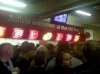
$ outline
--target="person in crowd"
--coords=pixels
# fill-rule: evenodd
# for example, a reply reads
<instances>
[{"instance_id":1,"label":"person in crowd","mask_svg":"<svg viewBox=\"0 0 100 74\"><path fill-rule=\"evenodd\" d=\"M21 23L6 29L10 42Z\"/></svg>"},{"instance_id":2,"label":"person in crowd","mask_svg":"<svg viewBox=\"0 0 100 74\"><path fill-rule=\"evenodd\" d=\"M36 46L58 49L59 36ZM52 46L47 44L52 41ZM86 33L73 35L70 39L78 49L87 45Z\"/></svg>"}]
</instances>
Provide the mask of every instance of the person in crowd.
<instances>
[{"instance_id":1,"label":"person in crowd","mask_svg":"<svg viewBox=\"0 0 100 74\"><path fill-rule=\"evenodd\" d=\"M55 58L52 59L48 64L46 68L47 71L51 71L54 67L55 69L56 59L57 54L61 53L63 51L69 51L70 50L69 47L69 43L66 41L59 41L57 46L57 50ZM72 66L73 68L83 63L82 61L76 58L72 57Z\"/></svg>"},{"instance_id":2,"label":"person in crowd","mask_svg":"<svg viewBox=\"0 0 100 74\"><path fill-rule=\"evenodd\" d=\"M14 48L14 56L11 60L15 68L15 63L17 59L21 53L21 47L17 45L15 45Z\"/></svg>"},{"instance_id":3,"label":"person in crowd","mask_svg":"<svg viewBox=\"0 0 100 74\"><path fill-rule=\"evenodd\" d=\"M73 50L74 56L75 57L81 60L82 62L83 60L82 53L83 55L82 51L82 47L83 43L78 43L74 48Z\"/></svg>"},{"instance_id":4,"label":"person in crowd","mask_svg":"<svg viewBox=\"0 0 100 74\"><path fill-rule=\"evenodd\" d=\"M74 71L72 67L72 57L69 52L63 51L61 53L56 56L56 65L57 65L53 71L51 71L51 74L64 74L65 73L70 74L74 74Z\"/></svg>"},{"instance_id":5,"label":"person in crowd","mask_svg":"<svg viewBox=\"0 0 100 74\"><path fill-rule=\"evenodd\" d=\"M13 57L14 52L12 44L8 43L2 43L0 46L0 74L12 74L13 71L14 73L14 68L12 63L10 59Z\"/></svg>"},{"instance_id":6,"label":"person in crowd","mask_svg":"<svg viewBox=\"0 0 100 74\"><path fill-rule=\"evenodd\" d=\"M34 57L35 67L33 67L28 70L27 71L25 74L41 74L39 73L43 74L47 74L45 70L45 66L47 62L47 51L45 51L45 47L43 46L39 46L41 47L38 47L34 54Z\"/></svg>"},{"instance_id":7,"label":"person in crowd","mask_svg":"<svg viewBox=\"0 0 100 74\"><path fill-rule=\"evenodd\" d=\"M100 74L100 43L97 41L93 40L89 40L85 42L82 48L83 55L83 59L85 63L81 65L74 68L74 69L76 73L77 74Z\"/></svg>"},{"instance_id":8,"label":"person in crowd","mask_svg":"<svg viewBox=\"0 0 100 74\"><path fill-rule=\"evenodd\" d=\"M55 58L57 50L57 45L55 45L51 56L50 59L51 61L54 57Z\"/></svg>"},{"instance_id":9,"label":"person in crowd","mask_svg":"<svg viewBox=\"0 0 100 74\"><path fill-rule=\"evenodd\" d=\"M36 44L35 51L40 45L41 44Z\"/></svg>"},{"instance_id":10,"label":"person in crowd","mask_svg":"<svg viewBox=\"0 0 100 74\"><path fill-rule=\"evenodd\" d=\"M21 49L22 55L23 56L18 57L17 61L15 62L15 66L18 70L19 68L20 74L24 74L24 73L30 66L30 64L34 57L33 58L34 54L34 49L36 48L32 48L34 47L29 44L24 44L26 45L23 45Z\"/></svg>"},{"instance_id":11,"label":"person in crowd","mask_svg":"<svg viewBox=\"0 0 100 74\"><path fill-rule=\"evenodd\" d=\"M32 43L28 43L32 46L33 46L34 50L35 48L35 44L31 42Z\"/></svg>"},{"instance_id":12,"label":"person in crowd","mask_svg":"<svg viewBox=\"0 0 100 74\"><path fill-rule=\"evenodd\" d=\"M54 45L50 43L46 45L46 46L48 50L50 55L52 55L53 49L54 49Z\"/></svg>"},{"instance_id":13,"label":"person in crowd","mask_svg":"<svg viewBox=\"0 0 100 74\"><path fill-rule=\"evenodd\" d=\"M74 54L73 50L75 46L75 43L70 43L69 45L70 51L70 53L73 57L74 55Z\"/></svg>"}]
</instances>

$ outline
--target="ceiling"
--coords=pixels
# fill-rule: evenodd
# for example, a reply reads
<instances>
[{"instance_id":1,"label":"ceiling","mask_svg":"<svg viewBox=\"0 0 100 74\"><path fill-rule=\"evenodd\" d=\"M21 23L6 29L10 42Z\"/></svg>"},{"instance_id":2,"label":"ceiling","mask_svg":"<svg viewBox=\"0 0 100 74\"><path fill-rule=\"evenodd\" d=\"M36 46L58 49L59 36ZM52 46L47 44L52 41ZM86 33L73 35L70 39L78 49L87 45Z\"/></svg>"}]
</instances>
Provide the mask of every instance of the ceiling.
<instances>
[{"instance_id":1,"label":"ceiling","mask_svg":"<svg viewBox=\"0 0 100 74\"><path fill-rule=\"evenodd\" d=\"M27 2L32 4L36 4L41 2L45 0L21 0L19 1Z\"/></svg>"},{"instance_id":2,"label":"ceiling","mask_svg":"<svg viewBox=\"0 0 100 74\"><path fill-rule=\"evenodd\" d=\"M67 13L77 16L82 19L84 25L85 24L92 24L92 25L96 23L99 23L97 24L100 25L99 21L100 22L99 18L100 20L100 0L18 0L21 1L27 4L27 7L25 8L20 8L12 7L17 9L20 10L20 13L27 14L34 17L41 18L48 18L56 14L63 13ZM81 15L75 13L75 9L76 10L78 9L83 10L87 12L89 12L93 15L90 17L85 17ZM1 4L1 5L5 6L2 4ZM96 26L98 25L94 25L95 26ZM100 26L98 26L99 27L100 27Z\"/></svg>"}]
</instances>

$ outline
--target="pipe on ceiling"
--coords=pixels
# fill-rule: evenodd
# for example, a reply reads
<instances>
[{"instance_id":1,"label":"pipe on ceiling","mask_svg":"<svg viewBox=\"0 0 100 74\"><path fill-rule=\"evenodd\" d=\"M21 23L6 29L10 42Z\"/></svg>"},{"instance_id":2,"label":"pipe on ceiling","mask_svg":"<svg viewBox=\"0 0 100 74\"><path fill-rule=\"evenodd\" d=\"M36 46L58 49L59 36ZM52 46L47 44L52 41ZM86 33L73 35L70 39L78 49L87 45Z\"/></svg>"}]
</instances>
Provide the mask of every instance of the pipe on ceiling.
<instances>
[{"instance_id":1,"label":"pipe on ceiling","mask_svg":"<svg viewBox=\"0 0 100 74\"><path fill-rule=\"evenodd\" d=\"M43 19L48 18L56 14L64 13L64 12L72 11L73 10L88 6L93 5L100 2L100 0L96 0L95 1L93 0L93 1L86 1L87 2L79 1L80 2L73 3L69 5L70 4L57 8L47 12L45 12L39 15L42 15L42 17ZM76 5L76 4L79 4L79 5ZM82 2L82 3L81 2ZM76 5L76 6L75 5Z\"/></svg>"}]
</instances>

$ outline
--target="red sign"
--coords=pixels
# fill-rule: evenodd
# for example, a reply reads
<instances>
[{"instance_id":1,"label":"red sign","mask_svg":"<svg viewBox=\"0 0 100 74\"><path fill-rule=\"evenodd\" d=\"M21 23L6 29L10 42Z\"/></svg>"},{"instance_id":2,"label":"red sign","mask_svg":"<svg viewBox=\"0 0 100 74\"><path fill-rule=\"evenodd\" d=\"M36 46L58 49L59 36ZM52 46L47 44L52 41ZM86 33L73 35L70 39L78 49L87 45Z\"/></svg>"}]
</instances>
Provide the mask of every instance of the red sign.
<instances>
[{"instance_id":1,"label":"red sign","mask_svg":"<svg viewBox=\"0 0 100 74\"><path fill-rule=\"evenodd\" d=\"M6 31L6 27L0 26L0 38L1 38L5 37Z\"/></svg>"},{"instance_id":2,"label":"red sign","mask_svg":"<svg viewBox=\"0 0 100 74\"><path fill-rule=\"evenodd\" d=\"M57 41L61 41L63 39L64 35L63 33L57 33L56 40Z\"/></svg>"},{"instance_id":3,"label":"red sign","mask_svg":"<svg viewBox=\"0 0 100 74\"><path fill-rule=\"evenodd\" d=\"M12 38L16 38L21 39L23 35L24 31L24 29L20 28L13 28Z\"/></svg>"},{"instance_id":4,"label":"red sign","mask_svg":"<svg viewBox=\"0 0 100 74\"><path fill-rule=\"evenodd\" d=\"M80 33L84 33L84 29L85 28L76 26L65 24L67 25L59 25L53 24L49 22L48 21L43 19L44 20L32 18L25 16L13 14L8 13L4 12L0 12L0 24L6 25L7 27L7 25L10 26L15 27L19 27L24 28L22 27L27 28L36 29L40 29L45 30L43 29L47 30L52 31L50 30L54 31L58 31L62 32L60 31L71 33L78 33L76 34Z\"/></svg>"},{"instance_id":5,"label":"red sign","mask_svg":"<svg viewBox=\"0 0 100 74\"><path fill-rule=\"evenodd\" d=\"M72 34L66 34L66 41L70 42L72 39Z\"/></svg>"},{"instance_id":6,"label":"red sign","mask_svg":"<svg viewBox=\"0 0 100 74\"><path fill-rule=\"evenodd\" d=\"M38 38L39 32L38 30L29 30L29 34L28 39L36 40Z\"/></svg>"},{"instance_id":7,"label":"red sign","mask_svg":"<svg viewBox=\"0 0 100 74\"><path fill-rule=\"evenodd\" d=\"M74 42L75 42L79 41L80 37L80 35L75 35Z\"/></svg>"}]
</instances>

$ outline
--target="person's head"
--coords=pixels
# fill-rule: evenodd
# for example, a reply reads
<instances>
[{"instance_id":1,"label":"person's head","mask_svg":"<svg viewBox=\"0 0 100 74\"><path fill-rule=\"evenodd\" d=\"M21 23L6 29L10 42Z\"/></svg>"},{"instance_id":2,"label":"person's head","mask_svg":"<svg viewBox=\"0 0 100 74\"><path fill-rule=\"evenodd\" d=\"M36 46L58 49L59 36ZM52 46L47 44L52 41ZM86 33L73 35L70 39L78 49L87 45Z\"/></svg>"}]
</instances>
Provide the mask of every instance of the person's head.
<instances>
[{"instance_id":1,"label":"person's head","mask_svg":"<svg viewBox=\"0 0 100 74\"><path fill-rule=\"evenodd\" d=\"M21 50L22 54L28 56L26 57L30 57L34 54L34 50L33 46L30 45L30 44L26 44L22 46Z\"/></svg>"},{"instance_id":2,"label":"person's head","mask_svg":"<svg viewBox=\"0 0 100 74\"><path fill-rule=\"evenodd\" d=\"M83 43L79 43L74 47L73 51L74 55L74 57L79 58L81 57L83 53L82 52L82 47Z\"/></svg>"},{"instance_id":3,"label":"person's head","mask_svg":"<svg viewBox=\"0 0 100 74\"><path fill-rule=\"evenodd\" d=\"M25 45L29 43L28 41L24 41L21 45L21 46Z\"/></svg>"},{"instance_id":4,"label":"person's head","mask_svg":"<svg viewBox=\"0 0 100 74\"><path fill-rule=\"evenodd\" d=\"M57 54L59 54L61 52L67 50L65 51L69 51L69 43L66 41L59 41L57 45Z\"/></svg>"},{"instance_id":5,"label":"person's head","mask_svg":"<svg viewBox=\"0 0 100 74\"><path fill-rule=\"evenodd\" d=\"M55 54L57 51L58 46L56 44L54 47Z\"/></svg>"},{"instance_id":6,"label":"person's head","mask_svg":"<svg viewBox=\"0 0 100 74\"><path fill-rule=\"evenodd\" d=\"M63 67L68 68L72 68L72 59L70 53L65 51L62 51L58 56L57 54L56 60L57 64Z\"/></svg>"},{"instance_id":7,"label":"person's head","mask_svg":"<svg viewBox=\"0 0 100 74\"><path fill-rule=\"evenodd\" d=\"M49 52L49 54L51 54L54 48L54 45L50 43L46 45L47 48Z\"/></svg>"},{"instance_id":8,"label":"person's head","mask_svg":"<svg viewBox=\"0 0 100 74\"><path fill-rule=\"evenodd\" d=\"M45 67L47 60L47 51L44 49L46 49L45 46L40 46L40 48L39 46L35 52L34 57L35 66L40 67Z\"/></svg>"},{"instance_id":9,"label":"person's head","mask_svg":"<svg viewBox=\"0 0 100 74\"><path fill-rule=\"evenodd\" d=\"M83 56L85 62L93 60L100 60L100 43L97 41L93 40L89 40L85 42L82 48Z\"/></svg>"},{"instance_id":10,"label":"person's head","mask_svg":"<svg viewBox=\"0 0 100 74\"><path fill-rule=\"evenodd\" d=\"M9 59L13 57L14 53L13 45L9 43L2 43L0 46L0 55L1 59L3 57L5 57Z\"/></svg>"},{"instance_id":11,"label":"person's head","mask_svg":"<svg viewBox=\"0 0 100 74\"><path fill-rule=\"evenodd\" d=\"M36 44L35 51L40 45L41 44Z\"/></svg>"},{"instance_id":12,"label":"person's head","mask_svg":"<svg viewBox=\"0 0 100 74\"><path fill-rule=\"evenodd\" d=\"M33 43L29 43L33 48L35 51L35 44Z\"/></svg>"}]
</instances>

